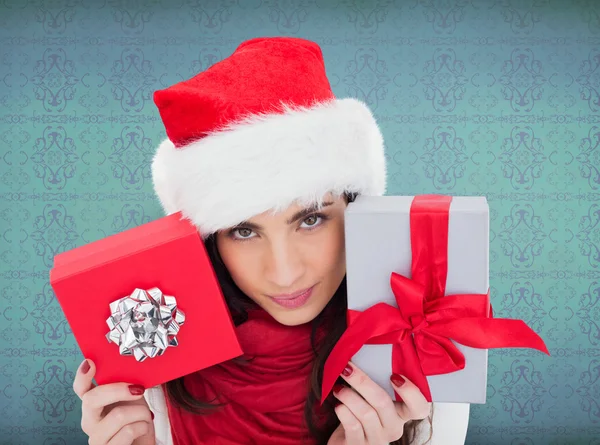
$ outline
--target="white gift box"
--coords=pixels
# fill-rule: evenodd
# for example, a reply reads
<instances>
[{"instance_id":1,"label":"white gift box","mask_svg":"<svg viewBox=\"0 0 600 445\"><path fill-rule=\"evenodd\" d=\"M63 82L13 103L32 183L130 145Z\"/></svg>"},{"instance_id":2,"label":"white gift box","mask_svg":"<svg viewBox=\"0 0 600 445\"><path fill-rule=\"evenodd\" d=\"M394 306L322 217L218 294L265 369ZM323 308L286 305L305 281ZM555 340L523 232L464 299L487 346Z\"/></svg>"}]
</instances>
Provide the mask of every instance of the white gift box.
<instances>
[{"instance_id":1,"label":"white gift box","mask_svg":"<svg viewBox=\"0 0 600 445\"><path fill-rule=\"evenodd\" d=\"M358 196L356 200L347 206L345 217L348 305L349 309L363 311L381 301L397 307L396 300L390 286L390 276L393 271L411 279L410 209L414 196ZM489 208L485 197L453 197L450 207L448 234L448 264L446 288L446 295L461 294L487 294L489 287ZM452 373L427 377L433 402L486 403L488 350L468 347L455 343L457 347L464 355L466 364L464 369ZM351 360L394 397L394 392L389 381L392 371L392 345L365 345Z\"/></svg>"}]
</instances>

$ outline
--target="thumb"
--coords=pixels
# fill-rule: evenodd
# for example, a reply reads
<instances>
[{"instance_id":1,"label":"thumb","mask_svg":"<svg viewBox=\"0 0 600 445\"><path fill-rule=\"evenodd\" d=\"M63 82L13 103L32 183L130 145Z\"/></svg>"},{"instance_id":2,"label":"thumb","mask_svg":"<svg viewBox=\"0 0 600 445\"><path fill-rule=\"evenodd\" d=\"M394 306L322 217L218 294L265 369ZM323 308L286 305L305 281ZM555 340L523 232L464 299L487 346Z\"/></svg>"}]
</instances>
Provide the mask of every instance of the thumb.
<instances>
[{"instance_id":1,"label":"thumb","mask_svg":"<svg viewBox=\"0 0 600 445\"><path fill-rule=\"evenodd\" d=\"M73 390L81 400L84 394L96 386L93 383L93 379L95 374L96 368L94 362L89 359L85 359L78 368L75 377L73 384Z\"/></svg>"},{"instance_id":2,"label":"thumb","mask_svg":"<svg viewBox=\"0 0 600 445\"><path fill-rule=\"evenodd\" d=\"M393 374L390 379L395 392L401 398L402 402L395 402L396 409L400 417L406 422L412 420L419 420L427 418L430 414L431 410L431 404L416 385L403 375Z\"/></svg>"}]
</instances>

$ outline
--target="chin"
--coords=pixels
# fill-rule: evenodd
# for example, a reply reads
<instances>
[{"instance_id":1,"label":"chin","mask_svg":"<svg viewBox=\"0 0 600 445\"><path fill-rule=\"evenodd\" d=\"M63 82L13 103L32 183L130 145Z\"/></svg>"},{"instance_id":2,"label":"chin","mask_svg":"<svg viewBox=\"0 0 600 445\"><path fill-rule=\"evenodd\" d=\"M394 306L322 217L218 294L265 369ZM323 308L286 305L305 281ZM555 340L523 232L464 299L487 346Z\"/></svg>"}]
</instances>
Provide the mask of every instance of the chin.
<instances>
[{"instance_id":1,"label":"chin","mask_svg":"<svg viewBox=\"0 0 600 445\"><path fill-rule=\"evenodd\" d=\"M270 313L272 317L276 320L281 324L287 326L296 326L308 323L315 319L318 314L292 314L288 314L279 312L277 313Z\"/></svg>"}]
</instances>

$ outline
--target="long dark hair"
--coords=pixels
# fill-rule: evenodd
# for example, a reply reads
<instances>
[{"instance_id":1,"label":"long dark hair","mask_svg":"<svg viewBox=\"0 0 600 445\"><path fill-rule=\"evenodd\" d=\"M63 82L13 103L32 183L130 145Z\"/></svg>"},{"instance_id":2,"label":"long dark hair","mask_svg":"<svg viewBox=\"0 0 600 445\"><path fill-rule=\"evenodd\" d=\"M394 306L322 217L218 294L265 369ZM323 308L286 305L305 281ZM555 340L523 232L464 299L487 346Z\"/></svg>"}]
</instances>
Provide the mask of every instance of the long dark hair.
<instances>
[{"instance_id":1,"label":"long dark hair","mask_svg":"<svg viewBox=\"0 0 600 445\"><path fill-rule=\"evenodd\" d=\"M326 445L333 432L340 424L334 411L335 401L332 395L328 397L319 413L314 411L320 397L323 370L326 359L346 328L347 293L346 288L346 281L345 276L336 292L326 307L312 322L312 329L311 340L315 356L305 407L305 419L310 435L315 438L318 445ZM257 308L255 303L238 288L221 258L217 246L215 235L211 235L205 241L206 248L233 319L236 326L246 321L248 309ZM170 401L187 411L200 415L208 414L219 406L209 401L197 400L188 392L182 377L166 383L166 393ZM401 439L391 444L395 445L410 445L415 435L419 422L408 422L405 427L405 433ZM317 342L317 333L324 328L327 333L321 341ZM348 203L355 199L355 195L347 194L346 199Z\"/></svg>"}]
</instances>

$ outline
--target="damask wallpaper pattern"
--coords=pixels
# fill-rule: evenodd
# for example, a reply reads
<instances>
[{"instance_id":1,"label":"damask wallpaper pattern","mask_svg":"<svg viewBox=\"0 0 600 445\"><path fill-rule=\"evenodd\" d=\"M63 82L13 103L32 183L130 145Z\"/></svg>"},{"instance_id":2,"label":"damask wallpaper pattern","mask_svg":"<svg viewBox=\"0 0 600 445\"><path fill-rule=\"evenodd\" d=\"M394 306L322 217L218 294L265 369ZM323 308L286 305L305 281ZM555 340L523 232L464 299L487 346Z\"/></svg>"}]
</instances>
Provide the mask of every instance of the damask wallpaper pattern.
<instances>
[{"instance_id":1,"label":"damask wallpaper pattern","mask_svg":"<svg viewBox=\"0 0 600 445\"><path fill-rule=\"evenodd\" d=\"M455 195L487 195L491 208L491 293L497 316L524 318L548 343L552 357L520 349L491 351L489 367L489 403L473 407L467 443L484 445L600 444L600 2L593 0L322 0L0 0L0 445L88 443L79 427L80 403L71 390L73 375L82 358L47 280L54 254L160 217L162 212L152 190L149 162L164 132L152 99L153 91L191 76L230 54L241 40L262 35L291 35L313 39L322 45L332 86L338 96L354 96L369 102L386 137L391 194L445 193Z\"/></svg>"}]
</instances>

